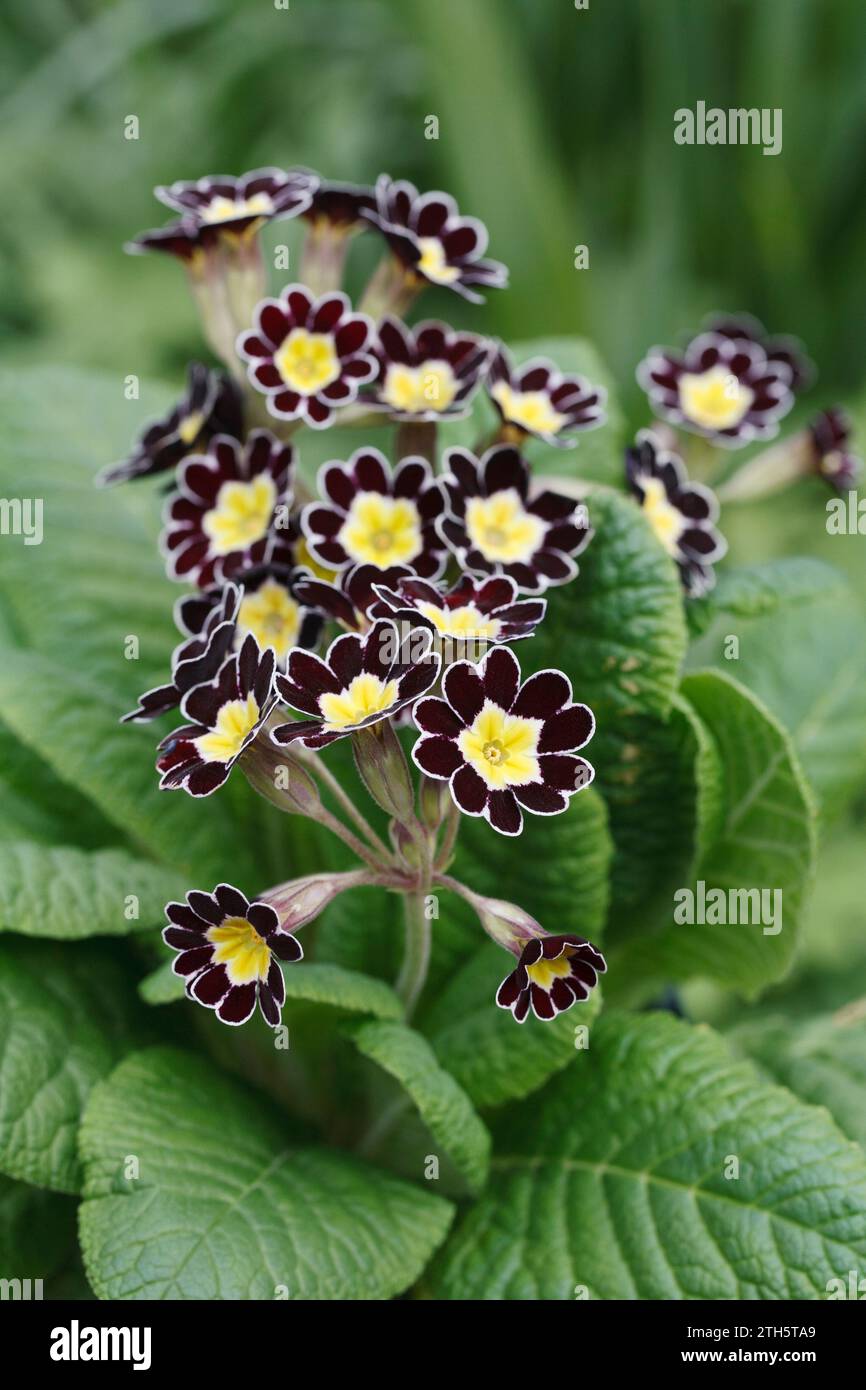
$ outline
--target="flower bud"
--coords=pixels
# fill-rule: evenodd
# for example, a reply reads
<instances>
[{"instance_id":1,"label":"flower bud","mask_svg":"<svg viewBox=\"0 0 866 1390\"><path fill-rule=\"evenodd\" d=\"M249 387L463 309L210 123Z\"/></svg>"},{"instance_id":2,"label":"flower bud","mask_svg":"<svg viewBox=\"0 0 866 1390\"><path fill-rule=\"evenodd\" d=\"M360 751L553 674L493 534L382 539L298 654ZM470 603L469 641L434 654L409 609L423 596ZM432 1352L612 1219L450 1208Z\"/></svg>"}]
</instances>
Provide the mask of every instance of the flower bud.
<instances>
[{"instance_id":1,"label":"flower bud","mask_svg":"<svg viewBox=\"0 0 866 1390\"><path fill-rule=\"evenodd\" d=\"M391 722L384 720L374 725L357 731L352 738L357 770L370 795L390 817L405 824L415 820L413 782L401 745Z\"/></svg>"},{"instance_id":2,"label":"flower bud","mask_svg":"<svg viewBox=\"0 0 866 1390\"><path fill-rule=\"evenodd\" d=\"M285 932L293 932L317 916L342 892L369 881L369 877L363 870L340 873L325 873L310 875L280 884L260 895L261 900L269 904L277 913L280 920L280 929Z\"/></svg>"},{"instance_id":3,"label":"flower bud","mask_svg":"<svg viewBox=\"0 0 866 1390\"><path fill-rule=\"evenodd\" d=\"M248 781L254 790L279 809L290 814L301 814L317 820L323 809L317 784L293 751L275 746L269 737L264 735L255 739L242 755L240 765Z\"/></svg>"}]
</instances>

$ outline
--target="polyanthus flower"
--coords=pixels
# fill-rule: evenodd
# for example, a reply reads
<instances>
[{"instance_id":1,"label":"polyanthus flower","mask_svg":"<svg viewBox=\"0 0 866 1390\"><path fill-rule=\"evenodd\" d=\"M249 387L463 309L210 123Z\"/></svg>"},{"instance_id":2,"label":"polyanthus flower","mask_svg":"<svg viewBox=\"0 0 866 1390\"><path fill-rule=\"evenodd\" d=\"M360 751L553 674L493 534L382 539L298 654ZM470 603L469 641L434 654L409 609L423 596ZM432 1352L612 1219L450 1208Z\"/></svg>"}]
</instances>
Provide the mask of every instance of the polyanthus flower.
<instances>
[{"instance_id":1,"label":"polyanthus flower","mask_svg":"<svg viewBox=\"0 0 866 1390\"><path fill-rule=\"evenodd\" d=\"M348 630L361 631L367 628L374 609L382 603L375 586L379 584L394 586L412 574L407 566L392 566L384 571L371 564L361 564L342 571L329 582L301 574L296 585L296 593L303 602L333 618Z\"/></svg>"},{"instance_id":2,"label":"polyanthus flower","mask_svg":"<svg viewBox=\"0 0 866 1390\"><path fill-rule=\"evenodd\" d=\"M489 369L487 389L503 422L503 437L519 445L527 436L534 436L559 447L570 447L577 441L563 436L573 431L592 429L604 422L605 388L591 385L584 377L563 374L550 359L537 357L516 368L503 345L499 343Z\"/></svg>"},{"instance_id":3,"label":"polyanthus flower","mask_svg":"<svg viewBox=\"0 0 866 1390\"><path fill-rule=\"evenodd\" d=\"M369 228L370 224L366 214L376 210L376 198L374 189L369 186L329 180L319 180L308 205L300 214L313 229L344 235Z\"/></svg>"},{"instance_id":4,"label":"polyanthus flower","mask_svg":"<svg viewBox=\"0 0 866 1390\"><path fill-rule=\"evenodd\" d=\"M178 953L172 967L174 973L186 980L186 995L216 1012L222 1022L236 1026L247 1021L258 1006L268 1025L278 1026L285 997L285 985L279 962L293 963L303 959L303 949L295 936L281 930L279 916L270 904L258 901L250 902L241 891L227 884L219 884L212 893L193 890L186 894L186 903L170 902L165 909L170 924L162 932L164 942Z\"/></svg>"},{"instance_id":5,"label":"polyanthus flower","mask_svg":"<svg viewBox=\"0 0 866 1390\"><path fill-rule=\"evenodd\" d=\"M308 504L302 514L302 526L311 552L317 560L338 570L352 564L368 563L383 571L402 564L427 578L440 574L445 562L445 545L436 528L436 521L444 510L444 497L427 461L417 457L404 458L393 471L384 457L377 449L365 448L356 451L346 464L336 461L325 464L319 471L318 485L323 501Z\"/></svg>"},{"instance_id":6,"label":"polyanthus flower","mask_svg":"<svg viewBox=\"0 0 866 1390\"><path fill-rule=\"evenodd\" d=\"M713 330L703 332L690 341L682 354L665 348L653 347L637 368L637 378L658 414L725 447L739 447L753 440L770 438L777 433L779 421L793 405L793 367L779 356L770 358L764 345L750 338L730 336Z\"/></svg>"},{"instance_id":7,"label":"polyanthus flower","mask_svg":"<svg viewBox=\"0 0 866 1390\"><path fill-rule=\"evenodd\" d=\"M446 193L437 191L421 195L413 184L405 180L395 181L385 174L379 177L376 187L377 210L373 219L384 235L391 249L413 279L419 282L448 287L475 304L484 300L472 287L499 288L507 286L508 269L499 262L483 259L489 238L486 228L478 219L460 216L453 198Z\"/></svg>"},{"instance_id":8,"label":"polyanthus flower","mask_svg":"<svg viewBox=\"0 0 866 1390\"><path fill-rule=\"evenodd\" d=\"M716 583L712 565L724 555L728 545L714 527L718 514L718 503L712 491L703 485L689 481L684 464L677 455L664 451L652 432L644 431L637 436L636 446L626 451L626 478L628 486L639 502L651 527L665 549L678 565L685 588L691 596L701 596Z\"/></svg>"},{"instance_id":9,"label":"polyanthus flower","mask_svg":"<svg viewBox=\"0 0 866 1390\"><path fill-rule=\"evenodd\" d=\"M185 694L197 686L214 678L235 642L240 593L234 585L230 584L215 592L206 612L201 613L201 626L174 650L171 663L171 679L167 684L153 688L140 696L138 706L122 717L121 722L148 721L179 706Z\"/></svg>"},{"instance_id":10,"label":"polyanthus flower","mask_svg":"<svg viewBox=\"0 0 866 1390\"><path fill-rule=\"evenodd\" d=\"M275 661L273 648L261 652L251 634L244 641L239 651L227 657L214 680L197 686L184 695L180 707L182 715L191 722L175 730L160 743L157 768L161 775L160 789L184 789L193 796L208 796L224 783L238 758L257 736L276 702L272 687Z\"/></svg>"},{"instance_id":11,"label":"polyanthus flower","mask_svg":"<svg viewBox=\"0 0 866 1390\"><path fill-rule=\"evenodd\" d=\"M178 181L169 186L158 186L154 191L157 198L195 226L199 240L205 243L224 234L236 237L252 234L268 221L296 216L309 207L318 179L306 171L287 171L272 167L251 171L239 177L222 175L204 177L194 181Z\"/></svg>"},{"instance_id":12,"label":"polyanthus flower","mask_svg":"<svg viewBox=\"0 0 866 1390\"><path fill-rule=\"evenodd\" d=\"M815 367L805 352L801 340L789 335L768 335L759 320L748 314L741 313L734 315L719 315L711 317L706 325L707 330L733 340L744 340L758 344L763 348L768 361L784 363L791 371L791 389L797 394L810 384L815 374Z\"/></svg>"},{"instance_id":13,"label":"polyanthus flower","mask_svg":"<svg viewBox=\"0 0 866 1390\"><path fill-rule=\"evenodd\" d=\"M440 521L440 529L462 567L476 573L503 573L514 579L520 590L535 593L572 579L578 571L574 558L587 544L592 534L583 506L574 499L546 490L529 499L530 472L527 464L514 446L498 445L487 451L480 460L463 448L452 448L445 456L450 473L443 478L450 512Z\"/></svg>"},{"instance_id":14,"label":"polyanthus flower","mask_svg":"<svg viewBox=\"0 0 866 1390\"><path fill-rule=\"evenodd\" d=\"M535 814L554 815L566 809L570 797L593 781L594 769L576 753L594 735L595 719L587 706L572 702L572 685L563 673L551 669L537 673L521 684L521 670L516 656L506 647L494 647L477 666L463 660L448 667L443 679L444 699L432 696L418 701L413 718L422 735L411 751L416 765L429 776L449 781L451 794L458 807L468 815L484 816L499 833L516 836L523 828L523 809Z\"/></svg>"},{"instance_id":15,"label":"polyanthus flower","mask_svg":"<svg viewBox=\"0 0 866 1390\"><path fill-rule=\"evenodd\" d=\"M474 334L457 332L438 322L425 322L410 329L395 317L385 316L379 323L377 357L380 365L371 404L387 410L398 420L437 420L463 415L488 362L490 345Z\"/></svg>"},{"instance_id":16,"label":"polyanthus flower","mask_svg":"<svg viewBox=\"0 0 866 1390\"><path fill-rule=\"evenodd\" d=\"M863 467L862 460L849 450L851 427L849 418L840 407L833 407L822 412L810 423L809 430L817 472L834 488L841 492L856 486Z\"/></svg>"},{"instance_id":17,"label":"polyanthus flower","mask_svg":"<svg viewBox=\"0 0 866 1390\"><path fill-rule=\"evenodd\" d=\"M240 591L234 627L233 647L238 649L247 635L252 634L261 650L271 646L279 663L283 665L292 647L314 648L320 638L323 622L321 614L303 600L297 590L298 570L290 566L272 562L238 572L234 580ZM219 609L223 601L223 588L214 588L186 596L175 606L178 625L193 634L208 624L215 609Z\"/></svg>"},{"instance_id":18,"label":"polyanthus flower","mask_svg":"<svg viewBox=\"0 0 866 1390\"><path fill-rule=\"evenodd\" d=\"M238 389L226 374L213 370L193 361L188 368L186 389L183 397L165 417L146 426L135 443L129 458L103 469L96 479L97 486L105 486L174 469L186 456L202 452L218 433L240 438L243 432L243 412Z\"/></svg>"},{"instance_id":19,"label":"polyanthus flower","mask_svg":"<svg viewBox=\"0 0 866 1390\"><path fill-rule=\"evenodd\" d=\"M279 542L279 529L292 501L291 481L294 458L291 446L285 445L264 429L252 432L244 446L226 436L217 436L211 443L207 454L189 457L180 469L176 493L168 500L161 543L171 578L191 581L204 588L268 560Z\"/></svg>"},{"instance_id":20,"label":"polyanthus flower","mask_svg":"<svg viewBox=\"0 0 866 1390\"><path fill-rule=\"evenodd\" d=\"M597 983L598 975L607 969L604 957L589 941L574 935L545 935L530 940L520 952L517 966L500 985L496 998L498 1006L511 1010L517 1022L524 1023L531 1008L537 1019L550 1020L576 1003L586 1000Z\"/></svg>"},{"instance_id":21,"label":"polyanthus flower","mask_svg":"<svg viewBox=\"0 0 866 1390\"><path fill-rule=\"evenodd\" d=\"M546 613L546 600L540 598L519 600L516 583L506 575L493 576L480 581L466 574L449 589L415 577L403 578L393 585L383 578L374 587L381 604L375 612L403 624L422 625L430 629L439 643L445 641L470 647L509 642L531 636Z\"/></svg>"},{"instance_id":22,"label":"polyanthus flower","mask_svg":"<svg viewBox=\"0 0 866 1390\"><path fill-rule=\"evenodd\" d=\"M429 632L414 632L409 641L402 640L394 623L379 619L366 634L344 633L333 641L324 658L297 649L289 657L286 674L277 675L277 691L288 706L310 717L274 728L272 738L279 744L286 744L300 738L307 747L318 748L395 715L430 688L439 675L442 660L433 651Z\"/></svg>"},{"instance_id":23,"label":"polyanthus flower","mask_svg":"<svg viewBox=\"0 0 866 1390\"><path fill-rule=\"evenodd\" d=\"M254 387L265 395L269 412L278 419L301 420L315 428L325 428L332 422L335 409L354 402L360 386L375 377L378 363L372 354L373 324L367 315L353 313L347 295L336 291L317 298L301 284L286 286L279 299L264 299L256 311L257 328L238 337L237 353L248 362L248 377Z\"/></svg>"}]
</instances>

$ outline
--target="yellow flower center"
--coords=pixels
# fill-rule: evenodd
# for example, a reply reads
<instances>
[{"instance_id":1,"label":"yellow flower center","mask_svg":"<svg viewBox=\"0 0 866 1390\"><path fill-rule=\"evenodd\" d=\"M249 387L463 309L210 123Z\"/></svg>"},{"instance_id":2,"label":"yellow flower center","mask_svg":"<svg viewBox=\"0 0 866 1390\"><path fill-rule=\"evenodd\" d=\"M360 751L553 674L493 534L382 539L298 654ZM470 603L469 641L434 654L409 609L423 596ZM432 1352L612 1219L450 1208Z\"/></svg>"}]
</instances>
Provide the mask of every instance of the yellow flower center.
<instances>
[{"instance_id":1,"label":"yellow flower center","mask_svg":"<svg viewBox=\"0 0 866 1390\"><path fill-rule=\"evenodd\" d=\"M554 409L547 394L541 390L524 392L512 389L506 382L498 382L491 388L490 393L499 405L505 420L515 424L525 431L556 435L566 423L566 417Z\"/></svg>"},{"instance_id":2,"label":"yellow flower center","mask_svg":"<svg viewBox=\"0 0 866 1390\"><path fill-rule=\"evenodd\" d=\"M459 384L449 364L445 361L429 360L416 369L399 364L389 364L382 390L382 399L395 410L407 413L421 413L429 410L441 412L446 410L456 397Z\"/></svg>"},{"instance_id":3,"label":"yellow flower center","mask_svg":"<svg viewBox=\"0 0 866 1390\"><path fill-rule=\"evenodd\" d=\"M289 651L296 643L300 627L301 609L285 587L268 578L255 592L247 594L241 600L237 618L238 636L241 641L249 632L254 636L260 648L271 647L279 661L285 659Z\"/></svg>"},{"instance_id":4,"label":"yellow flower center","mask_svg":"<svg viewBox=\"0 0 866 1390\"><path fill-rule=\"evenodd\" d=\"M686 520L678 510L669 502L662 482L659 478L649 477L640 480L644 493L643 510L655 534L667 552L672 555L678 554L678 541L687 524Z\"/></svg>"},{"instance_id":5,"label":"yellow flower center","mask_svg":"<svg viewBox=\"0 0 866 1390\"><path fill-rule=\"evenodd\" d=\"M200 216L205 223L218 224L238 217L253 216L269 217L273 212L273 203L268 194L260 192L248 199L233 199L222 196L214 197L208 205L200 210Z\"/></svg>"},{"instance_id":6,"label":"yellow flower center","mask_svg":"<svg viewBox=\"0 0 866 1390\"><path fill-rule=\"evenodd\" d=\"M517 491L510 488L494 493L490 498L472 497L466 504L466 529L473 547L479 550L486 560L493 562L528 562L539 548L546 532L543 520L526 510Z\"/></svg>"},{"instance_id":7,"label":"yellow flower center","mask_svg":"<svg viewBox=\"0 0 866 1390\"><path fill-rule=\"evenodd\" d=\"M266 942L245 918L231 917L225 919L220 925L209 927L206 934L209 941L214 942L213 963L225 965L231 985L243 985L267 979L271 961L271 951Z\"/></svg>"},{"instance_id":8,"label":"yellow flower center","mask_svg":"<svg viewBox=\"0 0 866 1390\"><path fill-rule=\"evenodd\" d=\"M430 280L438 284L449 285L459 278L459 270L455 267L448 264L444 248L439 238L431 237L429 238L419 238L419 246L421 254L417 266L418 270Z\"/></svg>"},{"instance_id":9,"label":"yellow flower center","mask_svg":"<svg viewBox=\"0 0 866 1390\"><path fill-rule=\"evenodd\" d=\"M313 395L338 379L341 371L340 362L335 349L333 337L329 334L311 333L302 328L293 328L275 355L274 362L285 383L294 391L305 396Z\"/></svg>"},{"instance_id":10,"label":"yellow flower center","mask_svg":"<svg viewBox=\"0 0 866 1390\"><path fill-rule=\"evenodd\" d=\"M537 754L537 747L542 725L540 720L511 715L488 699L471 726L460 733L457 743L466 761L481 777L487 787L494 790L540 782L541 778Z\"/></svg>"},{"instance_id":11,"label":"yellow flower center","mask_svg":"<svg viewBox=\"0 0 866 1390\"><path fill-rule=\"evenodd\" d=\"M747 412L754 398L754 393L721 365L717 365L700 374L684 374L679 381L679 404L687 419L705 429L721 430L732 427L739 423Z\"/></svg>"},{"instance_id":12,"label":"yellow flower center","mask_svg":"<svg viewBox=\"0 0 866 1390\"><path fill-rule=\"evenodd\" d=\"M358 724L371 715L386 712L398 699L398 683L394 681L385 682L371 673L361 673L352 680L347 688L337 694L328 692L319 697L319 706L326 723L325 730L337 730Z\"/></svg>"},{"instance_id":13,"label":"yellow flower center","mask_svg":"<svg viewBox=\"0 0 866 1390\"><path fill-rule=\"evenodd\" d=\"M454 609L441 608L431 603L419 602L417 606L418 611L431 622L441 636L464 639L491 641L498 635L501 625L499 620L485 617L476 605L470 603Z\"/></svg>"},{"instance_id":14,"label":"yellow flower center","mask_svg":"<svg viewBox=\"0 0 866 1390\"><path fill-rule=\"evenodd\" d=\"M567 977L570 973L570 957L575 949L566 945L561 955L552 959L541 958L533 964L526 966L527 974L532 982L548 992L557 978Z\"/></svg>"},{"instance_id":15,"label":"yellow flower center","mask_svg":"<svg viewBox=\"0 0 866 1390\"><path fill-rule=\"evenodd\" d=\"M204 515L202 529L209 539L212 555L223 555L246 548L266 535L273 515L276 498L276 486L270 474L260 474L249 482L230 481L223 484L218 493L215 507Z\"/></svg>"},{"instance_id":16,"label":"yellow flower center","mask_svg":"<svg viewBox=\"0 0 866 1390\"><path fill-rule=\"evenodd\" d=\"M301 538L295 545L294 554L295 565L307 569L317 578L329 583L334 583L334 567L328 568L315 559L305 539Z\"/></svg>"},{"instance_id":17,"label":"yellow flower center","mask_svg":"<svg viewBox=\"0 0 866 1390\"><path fill-rule=\"evenodd\" d=\"M251 693L244 699L237 699L226 702L219 710L214 729L194 740L194 744L203 762L228 762L239 754L246 738L258 722L260 711L255 697Z\"/></svg>"},{"instance_id":18,"label":"yellow flower center","mask_svg":"<svg viewBox=\"0 0 866 1390\"><path fill-rule=\"evenodd\" d=\"M181 441L187 446L192 445L200 433L204 420L204 415L201 411L190 413L181 420L177 428L177 433Z\"/></svg>"},{"instance_id":19,"label":"yellow flower center","mask_svg":"<svg viewBox=\"0 0 866 1390\"><path fill-rule=\"evenodd\" d=\"M337 537L351 559L357 562L370 563L381 569L397 564L412 562L423 550L420 520L417 508L410 499L388 497L378 493L360 492L353 500L348 515Z\"/></svg>"}]
</instances>

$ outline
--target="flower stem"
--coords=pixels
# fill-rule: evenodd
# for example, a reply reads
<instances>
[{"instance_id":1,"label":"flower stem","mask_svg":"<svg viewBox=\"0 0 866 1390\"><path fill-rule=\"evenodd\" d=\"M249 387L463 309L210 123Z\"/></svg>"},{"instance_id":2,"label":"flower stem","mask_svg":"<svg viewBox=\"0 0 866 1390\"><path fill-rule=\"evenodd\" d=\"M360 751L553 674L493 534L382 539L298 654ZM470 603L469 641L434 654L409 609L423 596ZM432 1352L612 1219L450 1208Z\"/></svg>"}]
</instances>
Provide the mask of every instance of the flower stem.
<instances>
[{"instance_id":1,"label":"flower stem","mask_svg":"<svg viewBox=\"0 0 866 1390\"><path fill-rule=\"evenodd\" d=\"M393 856L386 845L367 822L362 813L334 775L321 759L317 757L311 759L309 765L314 774L332 794L340 807L353 823L363 834L374 851L389 863L393 863Z\"/></svg>"},{"instance_id":2,"label":"flower stem","mask_svg":"<svg viewBox=\"0 0 866 1390\"><path fill-rule=\"evenodd\" d=\"M435 867L437 871L444 871L448 866L453 855L460 824L460 813L456 803L450 806L444 826L443 836L435 857Z\"/></svg>"},{"instance_id":3,"label":"flower stem","mask_svg":"<svg viewBox=\"0 0 866 1390\"><path fill-rule=\"evenodd\" d=\"M431 941L431 924L425 912L425 892L417 890L404 894L405 937L404 942L404 957L400 973L396 983L396 991L404 1003L406 1018L410 1018L425 983L429 965Z\"/></svg>"}]
</instances>

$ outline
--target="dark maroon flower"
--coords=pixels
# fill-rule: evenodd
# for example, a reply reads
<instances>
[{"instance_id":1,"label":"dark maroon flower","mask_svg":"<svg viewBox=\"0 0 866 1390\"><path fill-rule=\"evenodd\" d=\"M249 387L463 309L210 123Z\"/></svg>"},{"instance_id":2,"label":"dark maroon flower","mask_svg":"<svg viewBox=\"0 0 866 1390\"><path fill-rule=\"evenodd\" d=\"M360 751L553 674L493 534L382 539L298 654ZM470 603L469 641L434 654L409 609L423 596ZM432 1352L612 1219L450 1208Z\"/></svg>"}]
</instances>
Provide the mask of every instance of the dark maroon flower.
<instances>
[{"instance_id":1,"label":"dark maroon flower","mask_svg":"<svg viewBox=\"0 0 866 1390\"><path fill-rule=\"evenodd\" d=\"M338 621L348 631L365 631L375 608L382 603L375 586L381 584L392 586L412 574L407 566L393 566L385 570L369 564L360 564L341 571L331 583L301 573L296 585L296 593L303 602Z\"/></svg>"},{"instance_id":2,"label":"dark maroon flower","mask_svg":"<svg viewBox=\"0 0 866 1390\"><path fill-rule=\"evenodd\" d=\"M238 649L247 635L253 635L261 651L270 646L274 650L278 666L284 664L290 650L296 646L312 649L317 645L323 626L322 615L303 600L298 592L297 581L303 572L288 565L272 562L238 572L234 579L240 590L234 636L234 648ZM175 606L178 624L183 630L198 631L209 622L213 611L221 606L223 591L219 586L186 596Z\"/></svg>"},{"instance_id":3,"label":"dark maroon flower","mask_svg":"<svg viewBox=\"0 0 866 1390\"><path fill-rule=\"evenodd\" d=\"M238 389L227 375L194 362L188 366L186 391L183 397L165 417L147 426L137 440L129 457L102 470L96 477L96 486L105 486L174 469L188 455L201 453L218 433L240 438L243 432L243 410Z\"/></svg>"},{"instance_id":4,"label":"dark maroon flower","mask_svg":"<svg viewBox=\"0 0 866 1390\"><path fill-rule=\"evenodd\" d=\"M770 358L764 345L748 337L735 338L716 331L706 331L693 338L682 354L661 347L652 348L637 369L637 378L658 415L727 447L739 447L754 440L770 438L777 433L780 419L793 406L793 369L789 362L778 356Z\"/></svg>"},{"instance_id":5,"label":"dark maroon flower","mask_svg":"<svg viewBox=\"0 0 866 1390\"><path fill-rule=\"evenodd\" d=\"M307 171L284 171L278 168L261 168L239 177L221 175L205 177L195 181L177 181L168 187L158 186L154 191L157 198L194 226L200 242L205 245L223 235L236 237L252 234L268 221L296 216L309 208L318 180Z\"/></svg>"},{"instance_id":6,"label":"dark maroon flower","mask_svg":"<svg viewBox=\"0 0 866 1390\"><path fill-rule=\"evenodd\" d=\"M293 963L303 959L303 949L295 936L281 930L279 916L270 904L259 901L250 902L241 891L225 883L217 886L212 894L195 890L186 894L186 902L170 902L165 909L169 922L162 932L164 942L177 952L172 972L185 979L187 996L214 1010L222 1022L236 1026L249 1020L258 1005L267 1023L274 1027L280 1023L282 1006L285 1001L285 985L279 962Z\"/></svg>"},{"instance_id":7,"label":"dark maroon flower","mask_svg":"<svg viewBox=\"0 0 866 1390\"><path fill-rule=\"evenodd\" d=\"M570 580L578 573L574 558L592 538L585 507L574 499L546 490L529 499L530 468L514 447L500 444L487 451L480 460L463 448L453 448L445 454L449 474L443 478L450 512L439 522L441 533L457 557L461 567L477 574L503 573L514 579L519 589L535 593Z\"/></svg>"},{"instance_id":8,"label":"dark maroon flower","mask_svg":"<svg viewBox=\"0 0 866 1390\"><path fill-rule=\"evenodd\" d=\"M481 303L484 299L471 287L499 288L507 286L508 269L499 262L483 259L488 241L487 228L478 219L460 216L454 200L449 194L437 191L420 195L417 188L406 180L395 181L383 173L376 184L377 211L371 217L384 235L392 251L416 281L451 288L470 302Z\"/></svg>"},{"instance_id":9,"label":"dark maroon flower","mask_svg":"<svg viewBox=\"0 0 866 1390\"><path fill-rule=\"evenodd\" d=\"M863 468L862 460L848 449L851 435L851 423L845 412L839 407L831 407L820 414L810 423L809 430L814 452L816 471L837 491L843 492L856 487Z\"/></svg>"},{"instance_id":10,"label":"dark maroon flower","mask_svg":"<svg viewBox=\"0 0 866 1390\"><path fill-rule=\"evenodd\" d=\"M237 352L249 363L248 374L252 385L266 396L268 411L278 419L299 419L315 428L325 428L332 422L335 409L355 402L360 386L374 378L378 365L372 353L373 323L366 315L353 313L347 295L337 291L317 298L301 284L286 286L279 299L264 299L256 311L257 328L238 337Z\"/></svg>"},{"instance_id":11,"label":"dark maroon flower","mask_svg":"<svg viewBox=\"0 0 866 1390\"><path fill-rule=\"evenodd\" d=\"M414 631L409 641L402 639L394 623L379 619L366 634L344 633L333 641L324 658L297 650L290 655L286 674L277 676L277 691L288 706L310 717L275 728L272 735L276 743L286 744L300 738L307 747L318 748L395 715L431 687L439 675L442 660L433 651L429 632Z\"/></svg>"},{"instance_id":12,"label":"dark maroon flower","mask_svg":"<svg viewBox=\"0 0 866 1390\"><path fill-rule=\"evenodd\" d=\"M443 678L444 700L435 696L419 700L414 710L414 721L423 734L411 751L416 765L427 775L450 783L451 794L458 807L468 815L484 816L499 833L518 836L523 827L523 809L535 814L554 815L566 809L570 797L593 781L594 769L574 753L592 738L596 720L586 705L572 703L572 687L566 675L553 669L537 673L521 684L520 664L510 648L495 646L477 666L463 660L448 667Z\"/></svg>"},{"instance_id":13,"label":"dark maroon flower","mask_svg":"<svg viewBox=\"0 0 866 1390\"><path fill-rule=\"evenodd\" d=\"M468 403L480 380L489 359L490 345L474 334L457 332L438 322L425 322L411 329L394 317L386 316L379 323L377 356L380 369L371 403L378 408L388 410L395 419L412 421L454 418L465 414Z\"/></svg>"},{"instance_id":14,"label":"dark maroon flower","mask_svg":"<svg viewBox=\"0 0 866 1390\"><path fill-rule=\"evenodd\" d=\"M415 577L404 578L393 585L381 578L374 587L381 603L375 615L387 616L404 625L422 625L430 629L439 645L449 644L465 657L475 648L481 656L488 645L510 642L532 635L546 612L546 600L540 598L518 600L518 589L513 579L503 575L494 576L478 581L470 575L465 575L450 589Z\"/></svg>"},{"instance_id":15,"label":"dark maroon flower","mask_svg":"<svg viewBox=\"0 0 866 1390\"><path fill-rule=\"evenodd\" d=\"M811 384L815 375L815 367L807 355L799 339L788 335L769 336L760 321L748 314L741 313L734 315L720 315L711 317L707 323L707 330L733 340L743 340L758 344L763 348L768 361L784 363L791 371L790 389L795 393L799 393Z\"/></svg>"},{"instance_id":16,"label":"dark maroon flower","mask_svg":"<svg viewBox=\"0 0 866 1390\"><path fill-rule=\"evenodd\" d=\"M588 941L578 936L566 935L547 935L531 939L520 952L517 966L500 985L496 998L498 1006L511 1010L516 1021L523 1024L531 1007L537 1019L550 1020L576 1003L586 1000L597 983L598 975L607 971L606 961L600 951Z\"/></svg>"},{"instance_id":17,"label":"dark maroon flower","mask_svg":"<svg viewBox=\"0 0 866 1390\"><path fill-rule=\"evenodd\" d=\"M184 789L195 797L209 795L224 783L236 761L257 736L274 705L273 681L275 658L273 648L260 651L254 638L248 635L238 652L228 656L212 682L198 685L184 695L180 706L181 714L191 722L175 730L160 743L157 768L161 775L160 789Z\"/></svg>"},{"instance_id":18,"label":"dark maroon flower","mask_svg":"<svg viewBox=\"0 0 866 1390\"><path fill-rule=\"evenodd\" d=\"M310 550L316 560L339 571L350 564L372 564L382 572L400 564L427 578L440 574L445 562L445 545L435 525L445 506L443 493L427 461L419 457L404 458L393 472L383 455L377 449L365 448L355 452L347 463L331 462L319 469L318 490L325 501L309 503L302 513L302 526Z\"/></svg>"},{"instance_id":19,"label":"dark maroon flower","mask_svg":"<svg viewBox=\"0 0 866 1390\"><path fill-rule=\"evenodd\" d=\"M551 360L540 357L532 359L516 368L504 346L500 343L490 366L487 389L503 422L502 437L518 445L530 435L560 447L569 447L577 441L562 436L570 432L591 429L604 423L604 406L607 394L604 388L593 386L584 377L563 374Z\"/></svg>"},{"instance_id":20,"label":"dark maroon flower","mask_svg":"<svg viewBox=\"0 0 866 1390\"><path fill-rule=\"evenodd\" d=\"M193 581L202 589L270 559L283 541L279 528L287 526L292 497L293 450L264 429L251 433L245 446L226 436L217 436L211 443L207 454L189 457L180 468L176 492L168 499L161 543L171 578Z\"/></svg>"},{"instance_id":21,"label":"dark maroon flower","mask_svg":"<svg viewBox=\"0 0 866 1390\"><path fill-rule=\"evenodd\" d=\"M187 692L215 677L235 643L237 628L237 614L240 603L240 591L233 585L229 584L213 593L212 601L202 618L199 630L174 650L171 663L171 679L167 684L151 689L140 696L138 706L122 718L121 722L148 721L178 707Z\"/></svg>"},{"instance_id":22,"label":"dark maroon flower","mask_svg":"<svg viewBox=\"0 0 866 1390\"><path fill-rule=\"evenodd\" d=\"M369 228L370 224L367 214L376 210L375 191L372 187L339 181L321 180L312 195L309 205L300 215L315 229L340 234L345 234Z\"/></svg>"},{"instance_id":23,"label":"dark maroon flower","mask_svg":"<svg viewBox=\"0 0 866 1390\"><path fill-rule=\"evenodd\" d=\"M652 432L644 431L637 436L636 446L626 451L626 479L628 487L639 502L650 525L666 551L677 563L687 592L695 597L707 592L716 583L712 565L724 555L728 545L714 527L718 514L718 503L712 491L703 485L689 481L684 464L677 455L664 451Z\"/></svg>"},{"instance_id":24,"label":"dark maroon flower","mask_svg":"<svg viewBox=\"0 0 866 1390\"><path fill-rule=\"evenodd\" d=\"M185 218L158 228L150 229L138 234L124 245L124 250L130 254L140 254L155 251L172 256L183 262L186 268L194 278L202 275L208 256L197 223L191 218Z\"/></svg>"}]
</instances>

